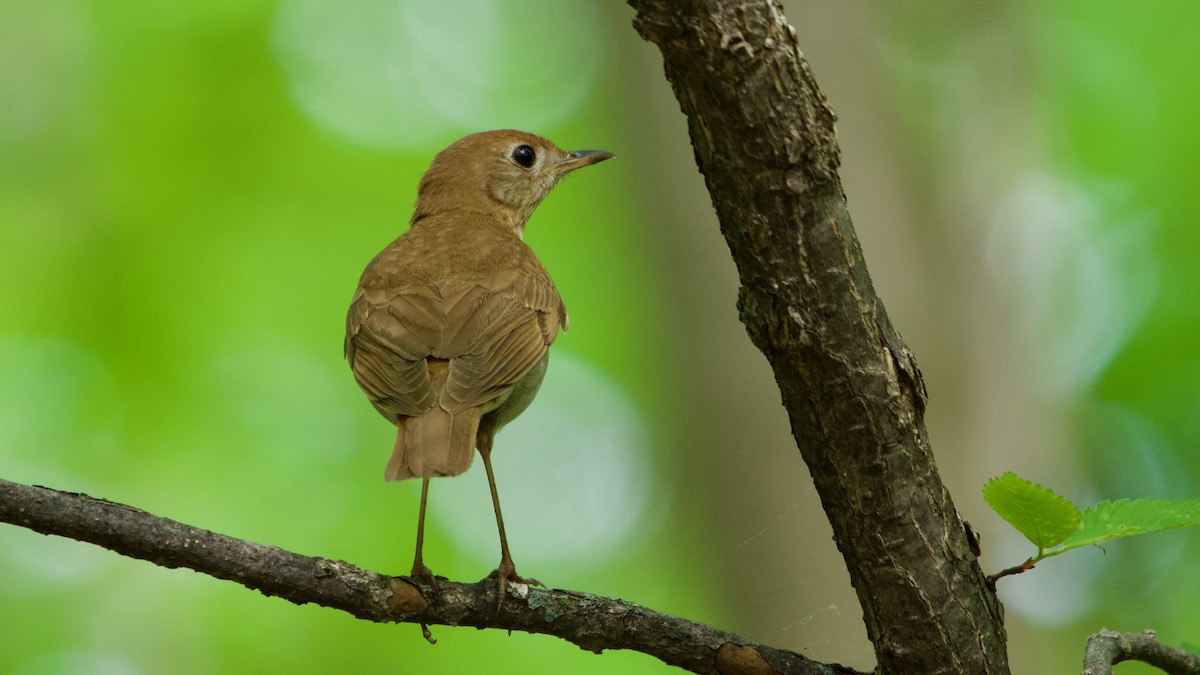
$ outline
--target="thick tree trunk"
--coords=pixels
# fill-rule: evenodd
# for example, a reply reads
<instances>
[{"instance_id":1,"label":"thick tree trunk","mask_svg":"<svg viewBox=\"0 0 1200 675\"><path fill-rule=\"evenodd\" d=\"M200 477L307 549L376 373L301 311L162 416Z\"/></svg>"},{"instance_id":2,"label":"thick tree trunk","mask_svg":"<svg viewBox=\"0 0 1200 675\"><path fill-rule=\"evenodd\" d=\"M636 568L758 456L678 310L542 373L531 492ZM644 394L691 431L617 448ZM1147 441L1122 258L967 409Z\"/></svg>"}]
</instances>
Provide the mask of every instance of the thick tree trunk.
<instances>
[{"instance_id":1,"label":"thick tree trunk","mask_svg":"<svg viewBox=\"0 0 1200 675\"><path fill-rule=\"evenodd\" d=\"M860 600L882 673L1008 673L1002 609L978 565L968 535L936 470L923 421L925 390L917 364L891 324L871 284L841 189L834 116L819 90L778 3L767 0L631 0L639 33L662 50L667 76L688 119L695 154L741 278L739 311L754 344L766 355L776 375L795 438L812 475Z\"/></svg>"}]
</instances>

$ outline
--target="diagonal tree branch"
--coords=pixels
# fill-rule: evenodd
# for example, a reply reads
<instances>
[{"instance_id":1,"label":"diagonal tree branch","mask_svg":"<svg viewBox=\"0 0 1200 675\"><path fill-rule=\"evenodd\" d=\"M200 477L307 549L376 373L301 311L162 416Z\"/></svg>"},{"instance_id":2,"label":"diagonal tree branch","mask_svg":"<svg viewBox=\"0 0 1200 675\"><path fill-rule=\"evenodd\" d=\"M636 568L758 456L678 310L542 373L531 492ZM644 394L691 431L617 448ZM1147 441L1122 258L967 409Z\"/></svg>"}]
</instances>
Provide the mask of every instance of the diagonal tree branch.
<instances>
[{"instance_id":1,"label":"diagonal tree branch","mask_svg":"<svg viewBox=\"0 0 1200 675\"><path fill-rule=\"evenodd\" d=\"M439 578L436 599L431 603L412 579L382 575L341 561L306 556L226 536L149 514L136 508L79 494L0 480L0 520L40 532L83 541L169 568L185 567L299 604L310 603L341 610L366 621L491 628L549 634L597 653L607 649L631 649L695 673L793 673L801 675L863 675L851 669L812 661L794 652L753 644L731 633L653 611L630 602L561 589L548 590L510 586L506 601L498 609L493 582L458 583Z\"/></svg>"},{"instance_id":2,"label":"diagonal tree branch","mask_svg":"<svg viewBox=\"0 0 1200 675\"><path fill-rule=\"evenodd\" d=\"M809 468L858 595L881 673L1008 674L1003 610L978 565L963 524L937 471L923 420L926 392L914 358L894 329L872 285L842 191L834 116L798 47L796 35L776 0L627 0L636 11L635 28L661 50L668 79L687 118L696 157L740 277L739 311L752 341L765 354L775 374L799 449Z\"/></svg>"}]
</instances>

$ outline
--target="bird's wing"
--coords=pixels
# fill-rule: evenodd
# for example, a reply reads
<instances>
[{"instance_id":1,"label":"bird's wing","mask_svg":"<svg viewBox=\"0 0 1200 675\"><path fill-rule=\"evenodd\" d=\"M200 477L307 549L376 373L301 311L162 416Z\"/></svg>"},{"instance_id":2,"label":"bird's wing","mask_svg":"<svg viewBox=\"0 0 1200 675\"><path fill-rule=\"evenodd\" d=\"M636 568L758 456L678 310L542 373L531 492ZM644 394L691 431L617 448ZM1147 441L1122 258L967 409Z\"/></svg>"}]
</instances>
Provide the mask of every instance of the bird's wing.
<instances>
[{"instance_id":1,"label":"bird's wing","mask_svg":"<svg viewBox=\"0 0 1200 675\"><path fill-rule=\"evenodd\" d=\"M559 328L565 333L569 327L568 314L561 298L548 274L538 260L534 259L517 270L510 283L501 292L528 308L538 312L540 326L547 346L551 345L557 337Z\"/></svg>"},{"instance_id":2,"label":"bird's wing","mask_svg":"<svg viewBox=\"0 0 1200 675\"><path fill-rule=\"evenodd\" d=\"M440 294L434 285L417 283L395 288L359 288L352 302L347 318L345 354L351 365L357 382L380 412L394 420L397 415L419 415L429 410L436 401L425 359L433 354L442 339L445 321Z\"/></svg>"},{"instance_id":3,"label":"bird's wing","mask_svg":"<svg viewBox=\"0 0 1200 675\"><path fill-rule=\"evenodd\" d=\"M543 357L556 336L560 324L565 325L566 312L558 292L539 263L533 257L533 267L528 264L498 272L465 288L446 309L445 353L451 357L449 378L439 403L449 411L485 404L504 394L527 374Z\"/></svg>"}]
</instances>

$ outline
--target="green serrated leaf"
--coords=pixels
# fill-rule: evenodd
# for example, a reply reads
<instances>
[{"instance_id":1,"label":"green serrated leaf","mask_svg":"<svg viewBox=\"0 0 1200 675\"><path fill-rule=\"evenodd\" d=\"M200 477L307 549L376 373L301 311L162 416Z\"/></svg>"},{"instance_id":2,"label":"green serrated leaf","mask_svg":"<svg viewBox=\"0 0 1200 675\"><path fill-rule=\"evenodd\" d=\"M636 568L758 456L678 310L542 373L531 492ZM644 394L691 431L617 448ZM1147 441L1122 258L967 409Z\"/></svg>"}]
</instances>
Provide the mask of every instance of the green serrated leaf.
<instances>
[{"instance_id":1,"label":"green serrated leaf","mask_svg":"<svg viewBox=\"0 0 1200 675\"><path fill-rule=\"evenodd\" d=\"M1087 508L1082 515L1081 526L1062 542L1061 548L1055 550L1054 554L1080 547L1124 537L1183 527L1200 526L1200 500L1161 500L1143 499L1135 500L1123 499L1115 501L1106 501Z\"/></svg>"},{"instance_id":2,"label":"green serrated leaf","mask_svg":"<svg viewBox=\"0 0 1200 675\"><path fill-rule=\"evenodd\" d=\"M1081 517L1079 510L1068 500L1042 486L1023 479L1010 471L993 479L983 486L983 497L992 509L1038 547L1039 551L1059 545L1080 527Z\"/></svg>"}]
</instances>

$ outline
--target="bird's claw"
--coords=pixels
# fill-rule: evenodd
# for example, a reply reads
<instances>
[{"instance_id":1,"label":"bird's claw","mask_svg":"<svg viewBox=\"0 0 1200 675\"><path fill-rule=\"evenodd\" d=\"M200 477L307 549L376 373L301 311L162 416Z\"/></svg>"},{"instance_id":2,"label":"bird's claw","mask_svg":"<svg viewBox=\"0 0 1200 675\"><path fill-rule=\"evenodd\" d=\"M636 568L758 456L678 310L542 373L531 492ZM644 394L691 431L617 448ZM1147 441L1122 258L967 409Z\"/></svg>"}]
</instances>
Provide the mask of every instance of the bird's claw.
<instances>
[{"instance_id":1,"label":"bird's claw","mask_svg":"<svg viewBox=\"0 0 1200 675\"><path fill-rule=\"evenodd\" d=\"M440 589L431 570L423 564L419 563L415 563L410 574L411 578L422 583L417 586L422 589L422 593L424 593L423 585L428 585L432 591L433 599L435 602L440 600Z\"/></svg>"},{"instance_id":2,"label":"bird's claw","mask_svg":"<svg viewBox=\"0 0 1200 675\"><path fill-rule=\"evenodd\" d=\"M519 576L511 562L503 562L486 577L484 581L495 580L496 584L497 612L503 603L509 584L517 584L527 586L532 585L546 587L542 582L532 578L526 578ZM522 598L528 588L522 590Z\"/></svg>"}]
</instances>

